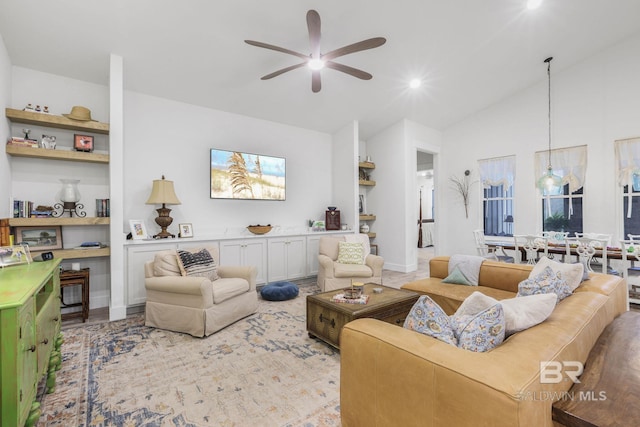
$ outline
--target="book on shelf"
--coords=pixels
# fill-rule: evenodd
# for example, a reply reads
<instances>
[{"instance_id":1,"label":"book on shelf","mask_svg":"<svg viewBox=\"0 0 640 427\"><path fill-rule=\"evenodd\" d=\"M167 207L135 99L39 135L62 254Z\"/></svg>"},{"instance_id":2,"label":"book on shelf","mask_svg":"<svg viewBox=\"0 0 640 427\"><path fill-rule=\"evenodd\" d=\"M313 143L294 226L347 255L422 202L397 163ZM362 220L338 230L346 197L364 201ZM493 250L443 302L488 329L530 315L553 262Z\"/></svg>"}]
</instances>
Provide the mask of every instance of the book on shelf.
<instances>
[{"instance_id":1,"label":"book on shelf","mask_svg":"<svg viewBox=\"0 0 640 427\"><path fill-rule=\"evenodd\" d=\"M13 200L13 218L27 218L31 217L31 213L34 208L34 203L30 201L18 200Z\"/></svg>"},{"instance_id":2,"label":"book on shelf","mask_svg":"<svg viewBox=\"0 0 640 427\"><path fill-rule=\"evenodd\" d=\"M96 217L110 217L110 199L96 199Z\"/></svg>"},{"instance_id":3,"label":"book on shelf","mask_svg":"<svg viewBox=\"0 0 640 427\"><path fill-rule=\"evenodd\" d=\"M29 139L18 137L11 137L7 142L7 144L16 145L20 146L33 147L37 148L38 146L38 141L36 140Z\"/></svg>"},{"instance_id":4,"label":"book on shelf","mask_svg":"<svg viewBox=\"0 0 640 427\"><path fill-rule=\"evenodd\" d=\"M337 294L332 297L332 301L338 303L361 304L367 304L369 299L369 295L364 294L362 295L358 298L345 298L345 295L342 293L338 293L340 294Z\"/></svg>"},{"instance_id":5,"label":"book on shelf","mask_svg":"<svg viewBox=\"0 0 640 427\"><path fill-rule=\"evenodd\" d=\"M80 245L73 248L76 249L99 249L109 247L105 244L100 242L84 242Z\"/></svg>"}]
</instances>

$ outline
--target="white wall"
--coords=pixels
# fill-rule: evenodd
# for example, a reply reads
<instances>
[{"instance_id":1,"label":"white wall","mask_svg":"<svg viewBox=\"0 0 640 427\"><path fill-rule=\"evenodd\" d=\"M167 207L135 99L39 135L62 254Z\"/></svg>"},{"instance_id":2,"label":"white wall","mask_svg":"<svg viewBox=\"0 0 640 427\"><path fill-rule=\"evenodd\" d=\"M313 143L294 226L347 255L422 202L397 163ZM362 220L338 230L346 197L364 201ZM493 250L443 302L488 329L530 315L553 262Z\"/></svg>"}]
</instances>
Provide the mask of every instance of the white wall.
<instances>
[{"instance_id":1,"label":"white wall","mask_svg":"<svg viewBox=\"0 0 640 427\"><path fill-rule=\"evenodd\" d=\"M613 142L618 139L640 136L640 55L640 35L637 35L570 68L558 73L552 72L552 148L559 148L586 144L588 148L588 161L583 212L585 231L612 233L615 241L620 238L622 217L618 187L615 182L615 172ZM446 181L451 175L460 176L465 169L471 169L477 181L478 160L516 154L514 232L522 234L541 230L540 198L534 186L534 152L546 150L548 142L546 66L540 61L540 83L449 128L444 133L440 176ZM482 228L482 207L480 203L480 186L475 183L469 218L464 218L464 209L449 186L444 186L440 200L436 202L438 228L446 230L446 239L442 239L438 248L442 254L474 253L473 229Z\"/></svg>"},{"instance_id":2,"label":"white wall","mask_svg":"<svg viewBox=\"0 0 640 427\"><path fill-rule=\"evenodd\" d=\"M10 163L6 155L6 144L0 144L3 155L0 155L0 182L6 183L0 186L0 218L6 218L10 216L11 186L6 184L11 181ZM11 64L2 36L0 36L0 105L7 107L11 107ZM8 119L0 120L0 141L6 141L10 136Z\"/></svg>"},{"instance_id":3,"label":"white wall","mask_svg":"<svg viewBox=\"0 0 640 427\"><path fill-rule=\"evenodd\" d=\"M325 208L333 203L331 191L331 136L326 134L140 94L125 91L124 109L125 113L124 144L124 216L123 231L128 231L128 220L143 219L150 234L161 230L155 223L157 206L145 204L151 190L153 180L165 175L166 179L172 181L181 204L170 206L174 221L168 230L177 234L177 225L184 222L193 224L194 234L198 237L217 234L227 229L240 230L251 224L269 224L287 229L305 229L308 219L324 219ZM286 158L286 201L275 201L210 199L209 152L211 148L240 151Z\"/></svg>"},{"instance_id":4,"label":"white wall","mask_svg":"<svg viewBox=\"0 0 640 427\"><path fill-rule=\"evenodd\" d=\"M358 172L357 161L358 137L358 122L352 122L339 131L332 135L332 172L331 176L332 188L332 205L337 206L340 211L341 217L341 223L345 223L349 229L358 230L358 189L357 176Z\"/></svg>"}]
</instances>

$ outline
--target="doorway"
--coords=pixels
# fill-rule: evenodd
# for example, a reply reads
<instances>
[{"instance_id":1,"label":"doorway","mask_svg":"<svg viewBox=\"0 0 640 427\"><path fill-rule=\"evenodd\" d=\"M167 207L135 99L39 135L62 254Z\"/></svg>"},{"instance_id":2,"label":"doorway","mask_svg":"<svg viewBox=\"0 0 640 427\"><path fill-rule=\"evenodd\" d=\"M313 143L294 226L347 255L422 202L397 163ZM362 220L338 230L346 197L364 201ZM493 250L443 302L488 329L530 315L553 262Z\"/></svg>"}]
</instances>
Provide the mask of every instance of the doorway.
<instances>
[{"instance_id":1,"label":"doorway","mask_svg":"<svg viewBox=\"0 0 640 427\"><path fill-rule=\"evenodd\" d=\"M417 150L417 162L416 166L417 180L416 196L418 199L417 203L418 209L418 221L416 233L417 238L418 256L419 260L433 256L435 241L435 207L434 156L432 153Z\"/></svg>"}]
</instances>

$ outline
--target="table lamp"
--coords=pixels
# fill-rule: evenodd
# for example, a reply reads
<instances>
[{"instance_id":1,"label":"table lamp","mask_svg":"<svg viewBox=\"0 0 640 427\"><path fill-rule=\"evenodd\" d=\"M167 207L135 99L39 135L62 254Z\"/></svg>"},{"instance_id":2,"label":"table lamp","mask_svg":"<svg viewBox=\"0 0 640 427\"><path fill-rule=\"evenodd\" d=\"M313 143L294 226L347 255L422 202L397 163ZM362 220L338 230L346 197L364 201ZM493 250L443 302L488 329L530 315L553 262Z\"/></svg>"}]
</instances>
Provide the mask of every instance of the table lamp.
<instances>
[{"instance_id":1,"label":"table lamp","mask_svg":"<svg viewBox=\"0 0 640 427\"><path fill-rule=\"evenodd\" d=\"M168 232L167 227L171 224L173 220L170 216L171 209L168 208L164 205L172 205L181 204L174 191L173 181L165 180L165 176L163 175L161 180L154 180L151 194L145 204L162 204L162 207L157 209L158 217L154 220L161 228L161 232L152 237L157 238L162 238L175 237L175 235Z\"/></svg>"}]
</instances>

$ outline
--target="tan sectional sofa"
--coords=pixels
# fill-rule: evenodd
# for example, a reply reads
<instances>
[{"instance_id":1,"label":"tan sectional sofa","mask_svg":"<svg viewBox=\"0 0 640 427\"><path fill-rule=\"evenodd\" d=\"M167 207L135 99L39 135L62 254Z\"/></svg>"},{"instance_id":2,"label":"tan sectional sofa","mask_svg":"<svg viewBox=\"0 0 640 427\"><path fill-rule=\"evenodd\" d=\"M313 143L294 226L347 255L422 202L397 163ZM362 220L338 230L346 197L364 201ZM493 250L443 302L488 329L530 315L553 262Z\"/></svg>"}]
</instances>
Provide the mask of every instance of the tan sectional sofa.
<instances>
[{"instance_id":1,"label":"tan sectional sofa","mask_svg":"<svg viewBox=\"0 0 640 427\"><path fill-rule=\"evenodd\" d=\"M341 415L343 427L364 426L396 426L447 427L451 426L532 427L559 426L551 418L551 405L572 387L572 382L566 379L557 383L541 383L541 363L545 361L578 361L584 364L592 347L606 326L628 308L626 282L620 277L591 272L589 280L585 281L568 297L560 302L546 321L529 329L511 335L498 347L485 353L476 353L461 349L428 336L373 319L358 319L344 326L341 338ZM476 290L498 299L512 298L516 295L519 282L527 278L532 266L485 261L481 266L478 287L442 283L448 272L448 257L435 257L430 262L430 278L405 284L402 288L429 295L449 314L453 314L465 298Z\"/></svg>"}]
</instances>

